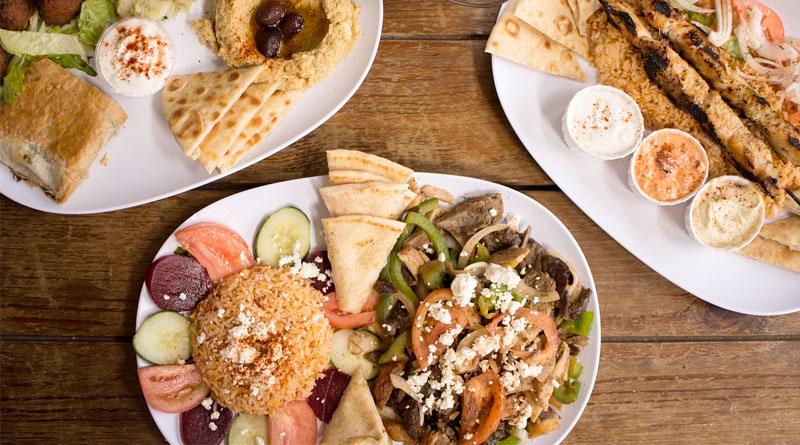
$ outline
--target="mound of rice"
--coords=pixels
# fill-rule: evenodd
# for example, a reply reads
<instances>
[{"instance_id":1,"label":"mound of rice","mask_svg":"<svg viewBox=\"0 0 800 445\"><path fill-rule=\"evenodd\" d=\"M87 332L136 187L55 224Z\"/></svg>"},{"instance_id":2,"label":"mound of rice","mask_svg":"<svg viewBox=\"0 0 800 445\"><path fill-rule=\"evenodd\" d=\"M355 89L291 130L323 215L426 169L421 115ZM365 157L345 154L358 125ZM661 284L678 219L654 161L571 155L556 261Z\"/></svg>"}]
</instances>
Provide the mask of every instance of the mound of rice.
<instances>
[{"instance_id":1,"label":"mound of rice","mask_svg":"<svg viewBox=\"0 0 800 445\"><path fill-rule=\"evenodd\" d=\"M298 276L291 274L287 268L279 268L267 265L257 265L225 279L197 306L191 315L193 357L205 383L210 387L214 400L236 412L271 415L287 402L308 397L317 377L328 366L333 331L320 309L323 296Z\"/></svg>"}]
</instances>

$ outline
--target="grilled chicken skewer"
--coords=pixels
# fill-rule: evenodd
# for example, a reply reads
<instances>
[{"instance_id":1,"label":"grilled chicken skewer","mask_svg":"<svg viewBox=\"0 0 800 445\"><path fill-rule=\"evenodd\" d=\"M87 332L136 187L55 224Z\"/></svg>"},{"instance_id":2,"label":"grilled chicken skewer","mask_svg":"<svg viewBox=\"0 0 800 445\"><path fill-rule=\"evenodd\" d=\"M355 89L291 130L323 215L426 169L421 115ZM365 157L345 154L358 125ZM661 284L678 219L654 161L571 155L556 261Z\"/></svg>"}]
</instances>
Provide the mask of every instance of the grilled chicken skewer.
<instances>
[{"instance_id":1,"label":"grilled chicken skewer","mask_svg":"<svg viewBox=\"0 0 800 445\"><path fill-rule=\"evenodd\" d=\"M740 172L760 184L766 193L780 206L785 198L784 188L793 180L790 169L778 158L774 157L769 146L753 134L730 106L725 102L717 91L711 89L704 79L666 43L653 38L648 28L630 8L617 0L600 0L609 20L642 53L646 74L679 106L687 110L700 124L709 135L723 146L728 157L732 159Z\"/></svg>"},{"instance_id":2,"label":"grilled chicken skewer","mask_svg":"<svg viewBox=\"0 0 800 445\"><path fill-rule=\"evenodd\" d=\"M772 149L786 162L800 167L800 131L786 120L737 73L729 54L710 43L705 33L697 28L667 2L663 0L643 0L642 5L644 18L671 42L673 46L729 103L746 115L765 136Z\"/></svg>"}]
</instances>

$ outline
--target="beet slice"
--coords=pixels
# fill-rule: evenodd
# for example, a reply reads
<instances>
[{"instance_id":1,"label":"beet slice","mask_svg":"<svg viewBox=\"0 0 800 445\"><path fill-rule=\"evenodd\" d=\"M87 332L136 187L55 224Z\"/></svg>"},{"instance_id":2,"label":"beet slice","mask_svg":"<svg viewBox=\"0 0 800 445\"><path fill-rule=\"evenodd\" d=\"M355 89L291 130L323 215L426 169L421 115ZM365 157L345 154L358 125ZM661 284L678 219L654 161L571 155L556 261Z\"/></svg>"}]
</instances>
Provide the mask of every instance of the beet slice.
<instances>
[{"instance_id":1,"label":"beet slice","mask_svg":"<svg viewBox=\"0 0 800 445\"><path fill-rule=\"evenodd\" d=\"M232 411L214 402L211 404L203 403L188 411L181 413L180 422L181 440L187 445L218 445L227 435L230 430L232 423L234 417Z\"/></svg>"},{"instance_id":2,"label":"beet slice","mask_svg":"<svg viewBox=\"0 0 800 445\"><path fill-rule=\"evenodd\" d=\"M151 297L155 304L162 309L173 311L187 311L193 309L207 294L214 285L205 269L194 257L179 255L167 255L153 262L148 269L146 277L146 286Z\"/></svg>"},{"instance_id":3,"label":"beet slice","mask_svg":"<svg viewBox=\"0 0 800 445\"><path fill-rule=\"evenodd\" d=\"M311 394L307 399L307 402L314 412L317 417L323 422L328 423L337 407L343 394L351 379L349 375L332 368L325 370L322 377L317 379Z\"/></svg>"},{"instance_id":4,"label":"beet slice","mask_svg":"<svg viewBox=\"0 0 800 445\"><path fill-rule=\"evenodd\" d=\"M335 286L331 274L331 265L328 257L327 250L321 250L315 252L309 253L304 261L315 265L319 268L321 275L324 275L325 280L315 279L309 279L310 285L325 295L335 291Z\"/></svg>"}]
</instances>

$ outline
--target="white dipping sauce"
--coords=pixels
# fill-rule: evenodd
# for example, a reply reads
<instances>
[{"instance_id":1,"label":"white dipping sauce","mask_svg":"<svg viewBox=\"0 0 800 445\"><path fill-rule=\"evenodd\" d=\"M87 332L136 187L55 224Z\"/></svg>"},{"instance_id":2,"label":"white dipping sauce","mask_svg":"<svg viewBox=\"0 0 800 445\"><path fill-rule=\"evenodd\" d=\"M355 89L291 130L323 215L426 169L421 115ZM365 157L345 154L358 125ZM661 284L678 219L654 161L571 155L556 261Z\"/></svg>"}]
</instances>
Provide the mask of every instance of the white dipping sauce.
<instances>
[{"instance_id":1,"label":"white dipping sauce","mask_svg":"<svg viewBox=\"0 0 800 445\"><path fill-rule=\"evenodd\" d=\"M170 76L174 61L173 48L168 36L155 22L136 18L131 18L116 23L106 30L97 45L95 57L97 68L103 78L116 93L127 96L136 97L153 95L162 89Z\"/></svg>"},{"instance_id":2,"label":"white dipping sauce","mask_svg":"<svg viewBox=\"0 0 800 445\"><path fill-rule=\"evenodd\" d=\"M633 152L641 141L644 133L644 125L641 110L633 99L621 90L611 87L599 85L586 88L577 93L570 102L562 121L562 131L566 142L569 147L600 159L606 160L622 158Z\"/></svg>"}]
</instances>

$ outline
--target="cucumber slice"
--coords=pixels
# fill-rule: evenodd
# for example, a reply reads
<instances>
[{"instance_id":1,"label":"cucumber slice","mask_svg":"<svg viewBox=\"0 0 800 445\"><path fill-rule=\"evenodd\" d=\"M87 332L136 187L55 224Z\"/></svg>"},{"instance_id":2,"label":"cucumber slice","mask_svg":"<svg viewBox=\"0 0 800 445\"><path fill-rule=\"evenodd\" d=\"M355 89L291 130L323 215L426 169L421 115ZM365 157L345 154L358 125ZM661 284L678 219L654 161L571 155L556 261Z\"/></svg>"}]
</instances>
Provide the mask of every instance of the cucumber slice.
<instances>
[{"instance_id":1,"label":"cucumber slice","mask_svg":"<svg viewBox=\"0 0 800 445\"><path fill-rule=\"evenodd\" d=\"M257 235L255 249L256 258L261 262L269 264L278 265L281 258L298 255L302 259L307 255L310 249L311 225L310 221L306 214L297 208L291 206L279 210L266 218Z\"/></svg>"},{"instance_id":2,"label":"cucumber slice","mask_svg":"<svg viewBox=\"0 0 800 445\"><path fill-rule=\"evenodd\" d=\"M233 422L227 438L227 445L256 445L268 443L268 421L266 416L243 413L239 413L235 418ZM257 441L258 437L262 441Z\"/></svg>"},{"instance_id":3,"label":"cucumber slice","mask_svg":"<svg viewBox=\"0 0 800 445\"><path fill-rule=\"evenodd\" d=\"M378 370L378 365L366 357L367 355L380 348L380 339L375 335L368 331L363 330L355 331L347 329L336 331L333 336L331 362L334 367L345 373L352 375L360 369L367 380L371 379L377 376Z\"/></svg>"},{"instance_id":4,"label":"cucumber slice","mask_svg":"<svg viewBox=\"0 0 800 445\"><path fill-rule=\"evenodd\" d=\"M188 360L192 355L192 350L190 338L190 322L188 318L176 312L168 311L161 311L150 316L143 321L133 338L133 347L138 355L149 362L158 365L176 364L182 360Z\"/></svg>"}]
</instances>

